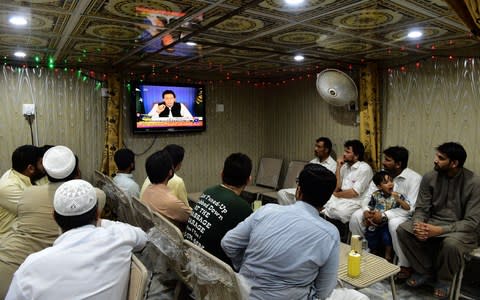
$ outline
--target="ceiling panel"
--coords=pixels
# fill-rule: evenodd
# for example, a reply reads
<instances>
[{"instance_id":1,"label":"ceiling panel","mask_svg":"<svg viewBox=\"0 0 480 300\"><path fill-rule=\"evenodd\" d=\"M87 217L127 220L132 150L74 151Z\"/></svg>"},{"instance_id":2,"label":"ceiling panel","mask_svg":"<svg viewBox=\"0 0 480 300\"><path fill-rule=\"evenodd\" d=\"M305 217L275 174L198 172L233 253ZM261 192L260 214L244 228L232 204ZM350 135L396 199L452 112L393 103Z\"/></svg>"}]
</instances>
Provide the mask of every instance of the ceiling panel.
<instances>
[{"instance_id":1,"label":"ceiling panel","mask_svg":"<svg viewBox=\"0 0 480 300\"><path fill-rule=\"evenodd\" d=\"M61 1L39 0L30 1L4 0L0 2L0 53L7 64L46 65L51 58L57 67L80 67L102 72L144 73L167 74L174 77L176 73L188 74L193 78L208 80L213 78L250 79L270 77L286 78L295 74L303 74L329 67L349 68L358 66L369 61L377 61L383 67L424 59L433 55L478 55L480 48L479 40L473 37L449 6L443 0L341 0L306 0L304 4L290 8L281 0L225 0L213 1L175 0L171 1L151 0L67 0ZM7 20L15 13L26 14L29 24L22 28L13 27ZM410 40L405 36L413 27L422 30L424 34L420 40ZM25 50L27 57L20 59L13 56L15 50ZM293 61L293 54L303 54L306 59L301 62ZM187 41L196 42L196 46L186 45Z\"/></svg>"}]
</instances>

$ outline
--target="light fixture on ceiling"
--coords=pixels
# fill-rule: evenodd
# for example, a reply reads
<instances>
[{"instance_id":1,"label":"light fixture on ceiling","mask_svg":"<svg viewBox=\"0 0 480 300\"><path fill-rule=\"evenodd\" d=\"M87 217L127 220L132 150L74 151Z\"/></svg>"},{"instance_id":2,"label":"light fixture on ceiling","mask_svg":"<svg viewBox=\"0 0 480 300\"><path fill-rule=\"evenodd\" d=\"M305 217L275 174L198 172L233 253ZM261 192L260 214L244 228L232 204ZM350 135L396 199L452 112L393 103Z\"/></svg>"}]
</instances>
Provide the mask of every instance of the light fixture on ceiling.
<instances>
[{"instance_id":1,"label":"light fixture on ceiling","mask_svg":"<svg viewBox=\"0 0 480 300\"><path fill-rule=\"evenodd\" d=\"M25 17L21 16L13 16L9 18L9 22L14 25L19 26L23 26L27 24L27 19Z\"/></svg>"},{"instance_id":2,"label":"light fixture on ceiling","mask_svg":"<svg viewBox=\"0 0 480 300\"><path fill-rule=\"evenodd\" d=\"M198 44L192 41L188 41L187 43L186 41L186 45L191 46L195 46Z\"/></svg>"},{"instance_id":3,"label":"light fixture on ceiling","mask_svg":"<svg viewBox=\"0 0 480 300\"><path fill-rule=\"evenodd\" d=\"M22 51L16 51L14 54L15 57L22 58L26 57L26 53Z\"/></svg>"},{"instance_id":4,"label":"light fixture on ceiling","mask_svg":"<svg viewBox=\"0 0 480 300\"><path fill-rule=\"evenodd\" d=\"M304 60L304 56L302 55L295 55L294 58L295 61L299 62Z\"/></svg>"},{"instance_id":5,"label":"light fixture on ceiling","mask_svg":"<svg viewBox=\"0 0 480 300\"><path fill-rule=\"evenodd\" d=\"M301 4L306 0L285 0L285 3L289 5L297 5Z\"/></svg>"},{"instance_id":6,"label":"light fixture on ceiling","mask_svg":"<svg viewBox=\"0 0 480 300\"><path fill-rule=\"evenodd\" d=\"M420 30L414 30L410 31L407 35L409 38L414 39L420 38L423 34Z\"/></svg>"}]
</instances>

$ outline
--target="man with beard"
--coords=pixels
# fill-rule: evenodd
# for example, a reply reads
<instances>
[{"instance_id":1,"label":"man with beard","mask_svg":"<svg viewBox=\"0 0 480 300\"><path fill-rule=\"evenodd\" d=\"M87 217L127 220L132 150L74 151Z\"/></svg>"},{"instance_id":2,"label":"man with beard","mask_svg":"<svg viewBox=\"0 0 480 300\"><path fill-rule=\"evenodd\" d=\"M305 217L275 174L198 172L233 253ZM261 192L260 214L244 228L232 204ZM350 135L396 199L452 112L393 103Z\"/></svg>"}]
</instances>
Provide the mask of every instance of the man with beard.
<instances>
[{"instance_id":1,"label":"man with beard","mask_svg":"<svg viewBox=\"0 0 480 300\"><path fill-rule=\"evenodd\" d=\"M5 172L0 179L0 236L1 236L10 230L11 225L17 216L17 207L18 201L22 198L24 190L28 187L32 186L32 179L37 178L37 175L42 171L37 168L38 159L42 157L38 147L31 145L24 145L17 148L12 155L12 168Z\"/></svg>"},{"instance_id":2,"label":"man with beard","mask_svg":"<svg viewBox=\"0 0 480 300\"><path fill-rule=\"evenodd\" d=\"M335 160L331 157L332 145L331 140L327 137L321 137L316 140L314 150L315 158L309 162L319 164L323 166L335 174L337 164ZM282 205L287 205L295 203L295 196L296 188L285 188L287 189L282 189L277 192L278 196L278 203Z\"/></svg>"},{"instance_id":3,"label":"man with beard","mask_svg":"<svg viewBox=\"0 0 480 300\"><path fill-rule=\"evenodd\" d=\"M344 147L344 155L337 160L337 167L336 172L337 186L332 196L325 205L324 214L330 219L334 219L345 223L349 222L351 216L355 211L361 207L361 201L368 189L368 186L373 174L371 167L364 161L364 145L358 140L350 140L345 142Z\"/></svg>"},{"instance_id":4,"label":"man with beard","mask_svg":"<svg viewBox=\"0 0 480 300\"><path fill-rule=\"evenodd\" d=\"M437 147L434 162L434 170L424 175L422 179L414 213L412 219L401 224L397 230L400 245L406 257L416 272L406 281L409 286L418 287L430 280L434 280L434 296L441 298L448 296L450 283L454 275L459 269L464 254L477 247L480 219L480 178L471 171L463 167L467 155L464 149L459 143L447 142Z\"/></svg>"},{"instance_id":5,"label":"man with beard","mask_svg":"<svg viewBox=\"0 0 480 300\"><path fill-rule=\"evenodd\" d=\"M392 238L393 248L398 258L398 265L401 266L401 270L396 279L403 280L408 278L411 274L410 264L401 250L396 231L399 225L408 220L415 207L417 196L422 176L408 167L409 152L406 148L399 146L393 146L383 150L383 168L393 179L394 187L393 191L398 193L404 195L410 204L410 212L400 208L395 208L384 212L388 222L389 231ZM364 236L365 228L362 221L365 213L368 209L368 204L372 194L377 188L372 181L368 192L363 201L362 208L356 211L352 216L350 220L349 227L353 235L357 235ZM382 218L382 214L378 212L367 212L367 214L372 214L371 218L377 222L379 224Z\"/></svg>"}]
</instances>

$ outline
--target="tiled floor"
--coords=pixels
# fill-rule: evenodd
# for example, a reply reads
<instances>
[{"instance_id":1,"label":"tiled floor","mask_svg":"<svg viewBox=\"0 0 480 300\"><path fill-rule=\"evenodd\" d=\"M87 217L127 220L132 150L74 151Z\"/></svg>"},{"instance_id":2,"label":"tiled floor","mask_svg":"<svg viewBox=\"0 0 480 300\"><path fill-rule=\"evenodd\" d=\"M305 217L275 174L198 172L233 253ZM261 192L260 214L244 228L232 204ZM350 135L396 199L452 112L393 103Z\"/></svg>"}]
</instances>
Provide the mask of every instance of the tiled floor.
<instances>
[{"instance_id":1,"label":"tiled floor","mask_svg":"<svg viewBox=\"0 0 480 300\"><path fill-rule=\"evenodd\" d=\"M420 299L425 300L437 300L439 299L433 296L433 288L427 285L419 288L412 288L405 284L396 284L397 294L397 299L402 300L416 300ZM372 300L381 300L392 299L392 295L389 280L385 280L369 287L359 290L361 292L366 295ZM480 299L480 285L465 285L462 289L462 295L465 295L460 299Z\"/></svg>"}]
</instances>

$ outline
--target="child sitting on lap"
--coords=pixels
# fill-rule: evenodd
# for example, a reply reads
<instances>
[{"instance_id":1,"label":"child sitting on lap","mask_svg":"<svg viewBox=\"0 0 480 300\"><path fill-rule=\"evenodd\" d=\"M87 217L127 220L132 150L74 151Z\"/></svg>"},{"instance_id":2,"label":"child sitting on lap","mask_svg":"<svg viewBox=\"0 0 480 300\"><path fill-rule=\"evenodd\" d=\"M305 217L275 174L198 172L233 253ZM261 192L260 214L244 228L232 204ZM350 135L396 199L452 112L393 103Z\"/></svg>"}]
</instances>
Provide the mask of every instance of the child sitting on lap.
<instances>
[{"instance_id":1,"label":"child sitting on lap","mask_svg":"<svg viewBox=\"0 0 480 300\"><path fill-rule=\"evenodd\" d=\"M393 257L392 242L388 227L388 219L384 212L390 209L400 207L408 211L410 207L409 203L402 194L393 191L394 186L392 177L385 171L379 171L374 175L372 180L378 189L372 195L368 207L370 209L364 212L364 222L366 226L365 236L368 242L368 246L373 254L377 254L382 250L381 246L385 246L385 257L388 261L392 261Z\"/></svg>"}]
</instances>

